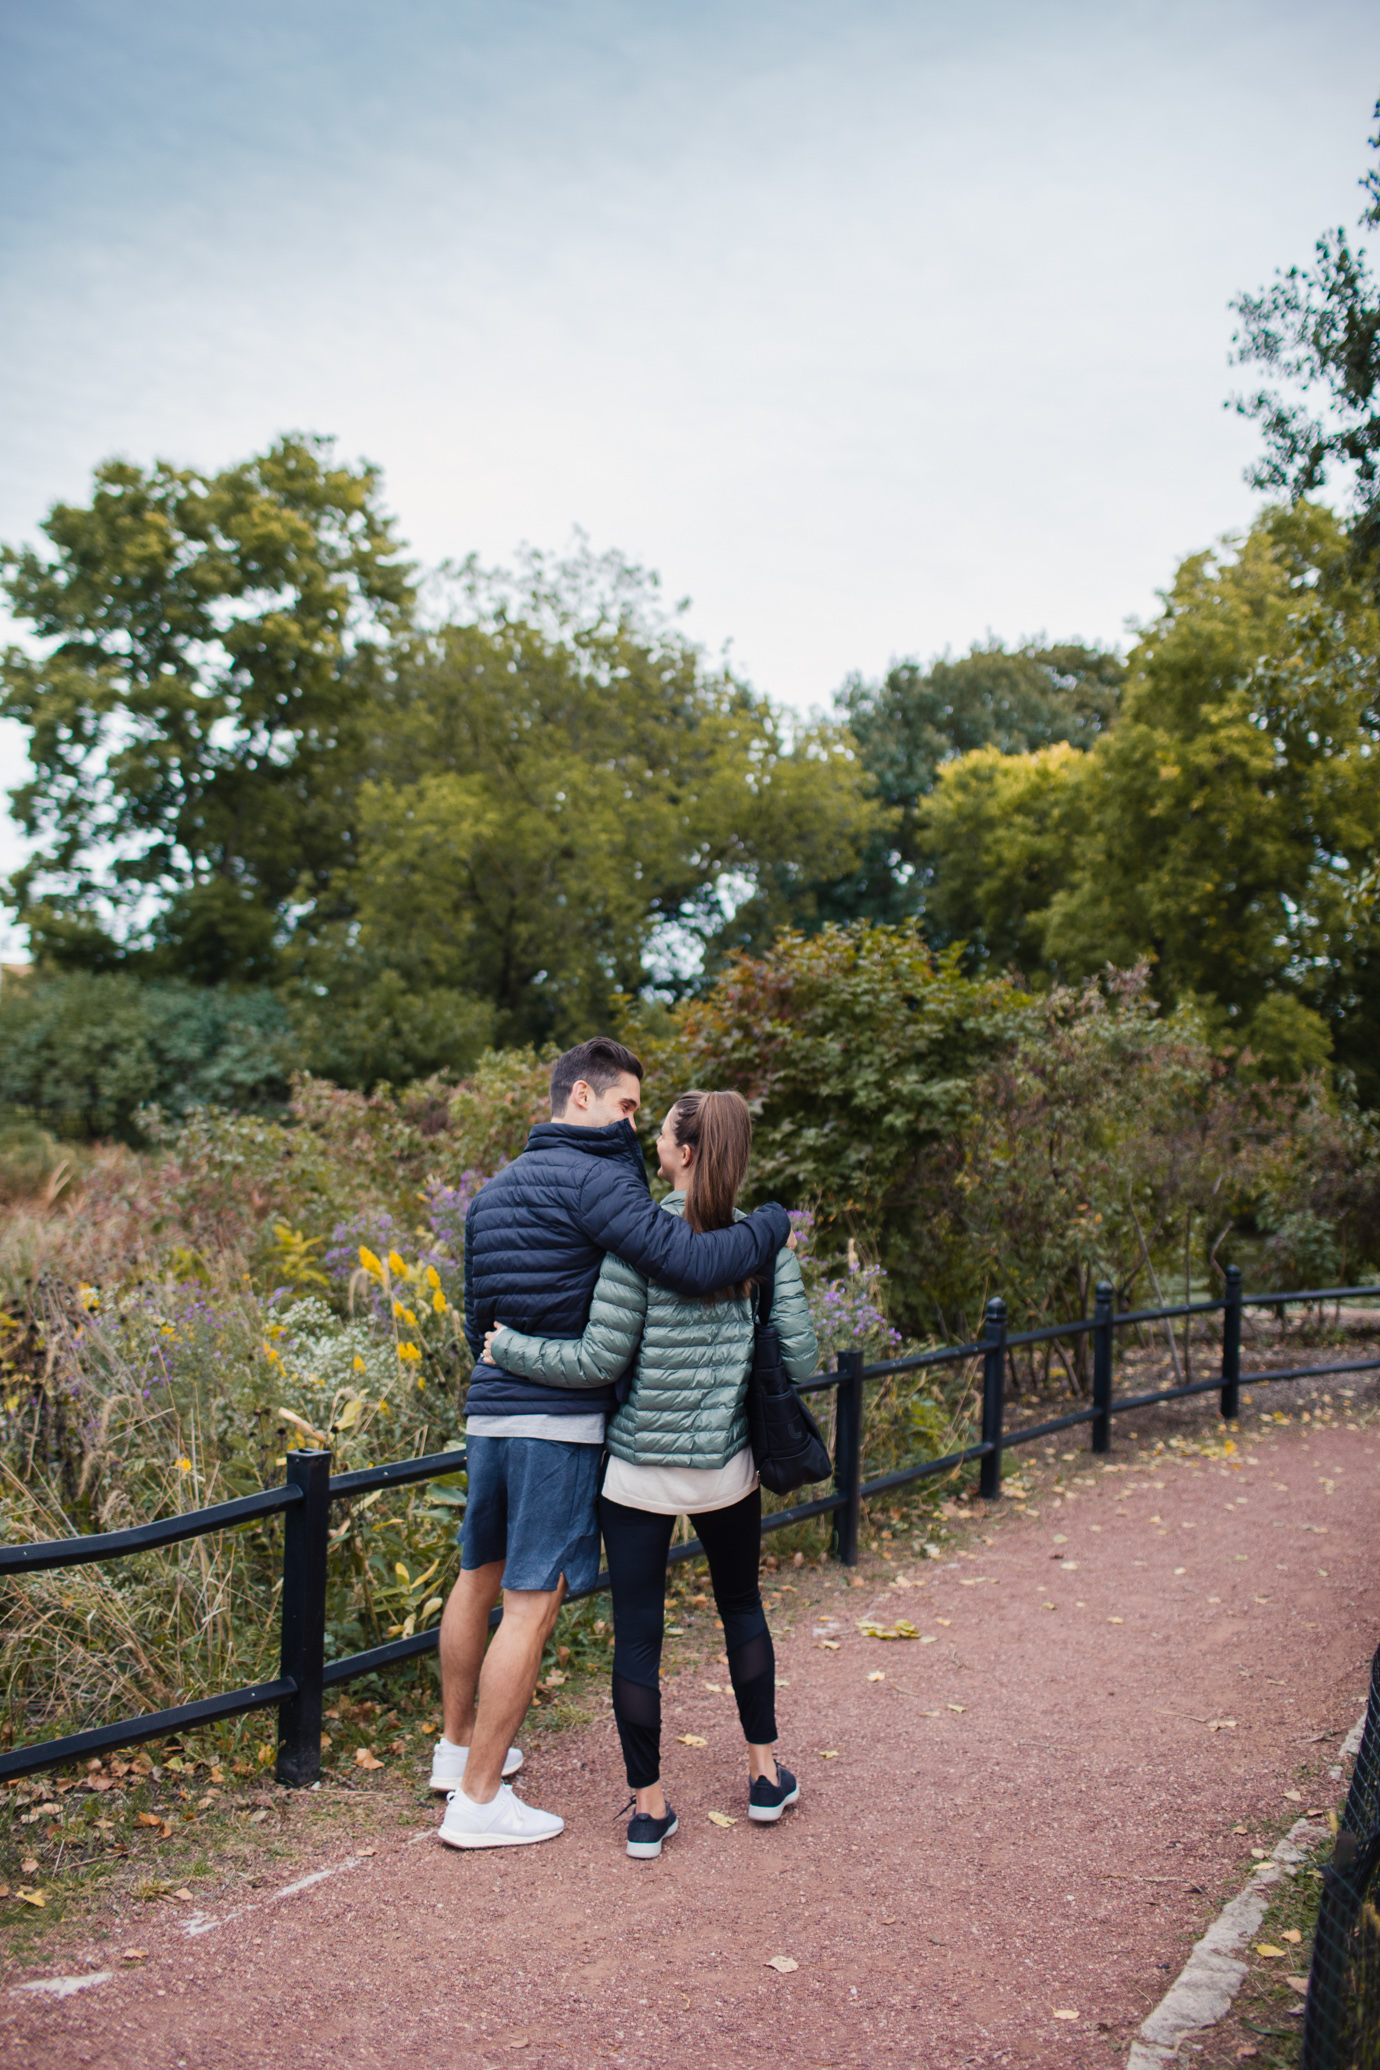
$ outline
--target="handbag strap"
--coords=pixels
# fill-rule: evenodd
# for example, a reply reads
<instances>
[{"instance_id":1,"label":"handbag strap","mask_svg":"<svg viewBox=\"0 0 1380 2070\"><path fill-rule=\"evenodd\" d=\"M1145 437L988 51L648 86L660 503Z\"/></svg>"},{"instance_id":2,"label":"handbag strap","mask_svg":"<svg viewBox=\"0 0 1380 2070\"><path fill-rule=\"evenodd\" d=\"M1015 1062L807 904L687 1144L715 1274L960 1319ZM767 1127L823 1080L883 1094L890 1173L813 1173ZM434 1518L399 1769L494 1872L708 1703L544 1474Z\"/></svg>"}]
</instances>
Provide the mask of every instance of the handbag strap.
<instances>
[{"instance_id":1,"label":"handbag strap","mask_svg":"<svg viewBox=\"0 0 1380 2070\"><path fill-rule=\"evenodd\" d=\"M769 1324L774 1298L776 1269L776 1263L774 1255L765 1274L753 1292L754 1321L760 1329Z\"/></svg>"}]
</instances>

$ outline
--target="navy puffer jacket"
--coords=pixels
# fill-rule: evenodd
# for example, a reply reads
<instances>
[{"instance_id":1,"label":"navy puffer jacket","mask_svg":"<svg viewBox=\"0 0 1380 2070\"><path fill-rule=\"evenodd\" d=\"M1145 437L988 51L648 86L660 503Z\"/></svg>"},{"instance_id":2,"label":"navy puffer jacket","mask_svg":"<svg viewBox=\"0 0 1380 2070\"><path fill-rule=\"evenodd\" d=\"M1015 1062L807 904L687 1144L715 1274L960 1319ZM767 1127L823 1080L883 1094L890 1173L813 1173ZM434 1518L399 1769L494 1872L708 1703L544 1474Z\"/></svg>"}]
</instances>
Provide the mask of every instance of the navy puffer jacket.
<instances>
[{"instance_id":1,"label":"navy puffer jacket","mask_svg":"<svg viewBox=\"0 0 1380 2070\"><path fill-rule=\"evenodd\" d=\"M524 1154L482 1187L467 1213L465 1248L465 1329L476 1364L466 1406L472 1414L582 1414L614 1404L614 1388L602 1383L578 1389L554 1387L511 1376L482 1360L484 1335L498 1324L531 1336L578 1339L588 1323L593 1291L606 1253L613 1252L645 1277L690 1298L761 1274L788 1238L786 1211L771 1203L729 1229L696 1234L677 1216L662 1213L650 1192L644 1159L631 1123L623 1121L594 1130L551 1121L533 1127Z\"/></svg>"}]
</instances>

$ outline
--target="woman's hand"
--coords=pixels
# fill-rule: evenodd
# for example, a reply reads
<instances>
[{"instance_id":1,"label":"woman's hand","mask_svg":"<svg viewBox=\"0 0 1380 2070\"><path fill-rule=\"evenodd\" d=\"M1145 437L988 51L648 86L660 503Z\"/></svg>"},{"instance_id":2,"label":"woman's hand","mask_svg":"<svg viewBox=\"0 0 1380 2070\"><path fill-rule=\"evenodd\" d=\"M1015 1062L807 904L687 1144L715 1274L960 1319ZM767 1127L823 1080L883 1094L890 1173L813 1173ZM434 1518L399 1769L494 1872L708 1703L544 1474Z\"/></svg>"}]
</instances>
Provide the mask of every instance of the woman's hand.
<instances>
[{"instance_id":1,"label":"woman's hand","mask_svg":"<svg viewBox=\"0 0 1380 2070\"><path fill-rule=\"evenodd\" d=\"M484 1339L483 1356L485 1361L492 1363L491 1351L494 1339L498 1333L498 1326L487 1332Z\"/></svg>"}]
</instances>

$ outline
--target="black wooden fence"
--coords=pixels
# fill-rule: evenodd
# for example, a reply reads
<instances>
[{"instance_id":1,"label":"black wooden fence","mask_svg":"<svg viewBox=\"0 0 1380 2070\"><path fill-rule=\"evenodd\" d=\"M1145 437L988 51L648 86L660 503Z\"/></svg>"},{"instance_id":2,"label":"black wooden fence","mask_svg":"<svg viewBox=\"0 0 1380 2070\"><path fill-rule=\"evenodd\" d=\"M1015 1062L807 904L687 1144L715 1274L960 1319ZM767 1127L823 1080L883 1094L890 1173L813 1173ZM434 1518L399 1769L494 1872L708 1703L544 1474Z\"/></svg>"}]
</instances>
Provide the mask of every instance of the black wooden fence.
<instances>
[{"instance_id":1,"label":"black wooden fence","mask_svg":"<svg viewBox=\"0 0 1380 2070\"><path fill-rule=\"evenodd\" d=\"M1238 1415L1242 1309L1380 1297L1380 1285L1243 1296L1239 1268L1230 1267L1223 1299L1117 1313L1111 1284L1097 1286L1094 1316L1007 1336L1005 1303L989 1301L981 1340L867 1366L859 1352L839 1353L836 1369L801 1384L800 1394L836 1389L833 1492L763 1516L763 1534L818 1516L835 1516L833 1549L844 1564L856 1564L862 1502L977 1461L981 1496L1000 1497L1003 1452L1087 1423L1094 1455L1110 1451L1112 1417L1152 1405L1216 1390L1224 1419ZM437 1627L328 1663L324 1651L330 1505L337 1500L453 1474L466 1465L462 1450L332 1476L329 1451L289 1453L284 1486L124 1531L0 1548L0 1574L18 1575L124 1556L284 1512L285 1517L279 1678L0 1754L1 1780L275 1705L278 1710L277 1778L290 1786L310 1785L319 1775L323 1701L326 1688L436 1650ZM977 1444L867 1481L862 1480L864 1390L869 1381L970 1360L982 1360L981 1432ZM1213 1377L1129 1396L1113 1394L1113 1335L1119 1329L1216 1313L1223 1316L1220 1367ZM1006 1368L1012 1349L1086 1335L1094 1339L1091 1400L1065 1415L1006 1431ZM1379 1357L1245 1374L1252 1387L1280 1380L1366 1371L1380 1367ZM696 1558L703 1548L695 1539L671 1551L672 1561ZM608 1583L605 1575L571 1597L599 1593Z\"/></svg>"}]
</instances>

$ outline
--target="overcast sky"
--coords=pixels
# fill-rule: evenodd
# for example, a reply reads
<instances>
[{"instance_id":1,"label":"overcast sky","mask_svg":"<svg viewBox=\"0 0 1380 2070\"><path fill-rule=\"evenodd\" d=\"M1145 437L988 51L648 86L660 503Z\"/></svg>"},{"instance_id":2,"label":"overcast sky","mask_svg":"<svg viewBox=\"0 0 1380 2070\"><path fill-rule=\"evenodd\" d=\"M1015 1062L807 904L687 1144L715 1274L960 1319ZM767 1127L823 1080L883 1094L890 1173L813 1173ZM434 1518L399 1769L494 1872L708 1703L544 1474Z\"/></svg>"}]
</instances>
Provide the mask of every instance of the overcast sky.
<instances>
[{"instance_id":1,"label":"overcast sky","mask_svg":"<svg viewBox=\"0 0 1380 2070\"><path fill-rule=\"evenodd\" d=\"M947 0L674 0L336 1L0 0L6 109L0 140L0 540L28 539L51 500L84 496L93 463L112 454L216 466L247 455L287 428L326 432L385 467L389 500L422 560L566 543L573 525L661 570L669 592L694 596L693 630L776 698L809 708L848 673L998 635L1121 639L1184 554L1248 519L1257 500L1241 481L1255 434L1228 411L1231 295L1308 254L1319 229L1354 218L1380 70L1380 10L1356 0ZM13 732L0 745L0 780L14 781L23 762ZM18 851L0 826L0 868Z\"/></svg>"}]
</instances>

